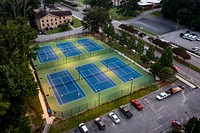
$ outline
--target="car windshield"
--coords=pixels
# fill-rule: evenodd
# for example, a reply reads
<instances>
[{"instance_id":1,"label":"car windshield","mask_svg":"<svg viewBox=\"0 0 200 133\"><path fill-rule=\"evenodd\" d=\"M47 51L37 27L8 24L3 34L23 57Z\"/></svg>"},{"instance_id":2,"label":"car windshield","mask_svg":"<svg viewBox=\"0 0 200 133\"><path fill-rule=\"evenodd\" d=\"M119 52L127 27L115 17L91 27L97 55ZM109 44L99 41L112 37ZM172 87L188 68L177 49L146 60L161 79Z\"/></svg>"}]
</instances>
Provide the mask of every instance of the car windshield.
<instances>
[{"instance_id":1,"label":"car windshield","mask_svg":"<svg viewBox=\"0 0 200 133\"><path fill-rule=\"evenodd\" d=\"M114 114L112 115L113 119L117 120L118 119L116 115Z\"/></svg>"}]
</instances>

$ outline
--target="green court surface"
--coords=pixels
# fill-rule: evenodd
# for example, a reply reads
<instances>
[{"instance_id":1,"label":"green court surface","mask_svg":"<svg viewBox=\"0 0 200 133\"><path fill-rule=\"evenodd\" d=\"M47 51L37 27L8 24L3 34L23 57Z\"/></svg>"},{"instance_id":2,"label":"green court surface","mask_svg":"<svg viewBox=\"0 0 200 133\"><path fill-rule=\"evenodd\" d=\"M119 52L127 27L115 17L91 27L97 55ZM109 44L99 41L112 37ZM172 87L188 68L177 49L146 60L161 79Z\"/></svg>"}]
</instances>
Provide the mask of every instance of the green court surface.
<instances>
[{"instance_id":1,"label":"green court surface","mask_svg":"<svg viewBox=\"0 0 200 133\"><path fill-rule=\"evenodd\" d=\"M98 106L102 104L116 99L129 94L142 88L146 87L150 85L154 82L154 78L146 72L127 59L120 55L116 52L108 47L107 45L100 41L90 36L79 38L71 38L63 40L48 42L38 45L41 46L51 46L52 48L58 56L59 60L52 62L40 64L40 63L37 59L33 62L39 78L46 99L49 105L50 109L54 112L55 116L60 117L68 117L72 116L76 114ZM68 70L74 79L78 79L76 82L80 87L86 96L82 98L69 102L60 106L58 103L50 84L49 83L46 75L63 70ZM92 90L85 80L80 78L81 77L75 67L86 65L84 64L94 63L100 70L116 84L116 86L101 91L96 93ZM108 68L99 61L107 59L112 57L116 57L122 61L126 64L130 64L128 65L143 76L128 82L124 82L116 75L112 71L108 71ZM68 58L65 57L65 56L56 45L57 43L64 42L68 42L70 41L84 54ZM76 41L83 38L89 38L95 42L99 45L104 48L103 50L90 53Z\"/></svg>"}]
</instances>

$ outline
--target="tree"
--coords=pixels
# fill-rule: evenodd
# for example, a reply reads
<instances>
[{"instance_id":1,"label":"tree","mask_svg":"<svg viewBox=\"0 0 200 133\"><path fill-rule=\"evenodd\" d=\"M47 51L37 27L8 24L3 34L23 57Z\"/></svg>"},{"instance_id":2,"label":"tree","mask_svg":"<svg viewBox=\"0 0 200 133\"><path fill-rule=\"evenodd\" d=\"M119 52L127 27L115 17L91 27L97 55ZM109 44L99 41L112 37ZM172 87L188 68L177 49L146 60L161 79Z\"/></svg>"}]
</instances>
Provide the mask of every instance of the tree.
<instances>
[{"instance_id":1,"label":"tree","mask_svg":"<svg viewBox=\"0 0 200 133\"><path fill-rule=\"evenodd\" d=\"M57 26L62 30L60 31L66 31L68 29L69 25L68 23L64 23Z\"/></svg>"},{"instance_id":2,"label":"tree","mask_svg":"<svg viewBox=\"0 0 200 133\"><path fill-rule=\"evenodd\" d=\"M155 51L155 47L151 45L150 45L149 49L146 51L146 56L147 56L149 60L154 60L155 58L155 53L154 55Z\"/></svg>"},{"instance_id":3,"label":"tree","mask_svg":"<svg viewBox=\"0 0 200 133\"><path fill-rule=\"evenodd\" d=\"M151 65L151 70L154 74L158 74L161 70L162 69L165 67L161 64L162 63L158 61L156 62L155 63Z\"/></svg>"},{"instance_id":4,"label":"tree","mask_svg":"<svg viewBox=\"0 0 200 133\"><path fill-rule=\"evenodd\" d=\"M198 20L200 12L199 7L200 9L200 1L198 0L189 0L191 1L185 0L162 0L162 8L161 12L164 17L175 21L177 19L181 20L181 23L188 26L194 26L200 30L200 23L196 23L196 21L200 22Z\"/></svg>"},{"instance_id":5,"label":"tree","mask_svg":"<svg viewBox=\"0 0 200 133\"><path fill-rule=\"evenodd\" d=\"M85 15L83 19L82 24L84 28L83 30L86 30L87 29L93 32L98 32L101 27L102 29L112 23L111 22L111 21L109 13L105 9L98 7L97 7L95 8L92 10L91 10L87 13Z\"/></svg>"},{"instance_id":6,"label":"tree","mask_svg":"<svg viewBox=\"0 0 200 133\"><path fill-rule=\"evenodd\" d=\"M87 6L87 4L91 6L93 8L98 6L99 7L106 8L104 9L109 10L113 5L112 0L84 0L84 2Z\"/></svg>"},{"instance_id":7,"label":"tree","mask_svg":"<svg viewBox=\"0 0 200 133\"><path fill-rule=\"evenodd\" d=\"M173 56L172 49L169 45L162 54L161 59L160 57L159 62L163 65L161 66L168 67L172 67L173 65L172 60L173 62Z\"/></svg>"},{"instance_id":8,"label":"tree","mask_svg":"<svg viewBox=\"0 0 200 133\"><path fill-rule=\"evenodd\" d=\"M173 54L174 52L177 56L181 56L184 60L189 59L191 59L191 57L184 48L181 48L177 47L179 48L175 48L171 49L173 50Z\"/></svg>"},{"instance_id":9,"label":"tree","mask_svg":"<svg viewBox=\"0 0 200 133\"><path fill-rule=\"evenodd\" d=\"M137 53L141 55L142 53L143 55L144 49L144 44L143 43L139 43L136 45L136 49L135 49Z\"/></svg>"},{"instance_id":10,"label":"tree","mask_svg":"<svg viewBox=\"0 0 200 133\"><path fill-rule=\"evenodd\" d=\"M31 71L29 68L29 60L36 57L34 51L35 47L30 47L30 41L36 37L36 33L28 24L23 22L24 21L14 20L10 20L5 23L5 25L0 25L0 51L2 52L0 58L0 97L0 110L1 108L0 115L0 132L22 132L24 127L29 127L29 123L22 121L17 120L22 120L24 115L26 106L25 99L29 96L33 96L37 95L37 85L35 81ZM30 132L30 128L26 128L25 132L26 131Z\"/></svg>"},{"instance_id":11,"label":"tree","mask_svg":"<svg viewBox=\"0 0 200 133\"><path fill-rule=\"evenodd\" d=\"M159 77L163 80L168 79L173 76L174 76L175 72L171 67L166 67L162 68L159 72Z\"/></svg>"},{"instance_id":12,"label":"tree","mask_svg":"<svg viewBox=\"0 0 200 133\"><path fill-rule=\"evenodd\" d=\"M199 133L200 129L200 120L194 117L192 118L184 125L185 129L185 132L188 133Z\"/></svg>"},{"instance_id":13,"label":"tree","mask_svg":"<svg viewBox=\"0 0 200 133\"><path fill-rule=\"evenodd\" d=\"M143 55L139 58L141 59L143 63L145 63L149 62L149 58L145 55Z\"/></svg>"},{"instance_id":14,"label":"tree","mask_svg":"<svg viewBox=\"0 0 200 133\"><path fill-rule=\"evenodd\" d=\"M1 0L0 3L0 13L1 23L5 24L5 22L9 19L17 18L21 16L22 17L29 17L33 15L33 9L36 9L38 7L39 1L37 0Z\"/></svg>"},{"instance_id":15,"label":"tree","mask_svg":"<svg viewBox=\"0 0 200 133\"><path fill-rule=\"evenodd\" d=\"M109 24L109 25L104 27L103 30L104 33L107 34L107 37L110 37L114 38L115 33L114 26L111 24L113 23Z\"/></svg>"},{"instance_id":16,"label":"tree","mask_svg":"<svg viewBox=\"0 0 200 133\"><path fill-rule=\"evenodd\" d=\"M140 1L138 0L122 0L120 3L120 4L117 9L118 9L117 12L117 13L122 15L125 16L132 16L134 14L134 10L135 12L138 8L138 4L136 3Z\"/></svg>"}]
</instances>

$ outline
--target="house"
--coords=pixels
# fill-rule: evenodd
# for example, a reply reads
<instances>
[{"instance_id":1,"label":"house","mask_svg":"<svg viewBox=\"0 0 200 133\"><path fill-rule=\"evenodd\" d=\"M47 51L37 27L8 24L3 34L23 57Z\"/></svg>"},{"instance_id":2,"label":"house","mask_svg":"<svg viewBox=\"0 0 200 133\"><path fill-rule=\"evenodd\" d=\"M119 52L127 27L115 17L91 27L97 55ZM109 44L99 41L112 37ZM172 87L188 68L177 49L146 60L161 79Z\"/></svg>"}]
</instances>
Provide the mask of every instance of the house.
<instances>
[{"instance_id":1,"label":"house","mask_svg":"<svg viewBox=\"0 0 200 133\"><path fill-rule=\"evenodd\" d=\"M50 30L54 28L58 27L58 25L65 23L71 23L72 21L72 15L71 11L50 11L38 9L36 10L35 11L35 19L37 27L38 30L41 31L46 30Z\"/></svg>"},{"instance_id":2,"label":"house","mask_svg":"<svg viewBox=\"0 0 200 133\"><path fill-rule=\"evenodd\" d=\"M112 0L114 6L119 6L121 1L122 0Z\"/></svg>"}]
</instances>

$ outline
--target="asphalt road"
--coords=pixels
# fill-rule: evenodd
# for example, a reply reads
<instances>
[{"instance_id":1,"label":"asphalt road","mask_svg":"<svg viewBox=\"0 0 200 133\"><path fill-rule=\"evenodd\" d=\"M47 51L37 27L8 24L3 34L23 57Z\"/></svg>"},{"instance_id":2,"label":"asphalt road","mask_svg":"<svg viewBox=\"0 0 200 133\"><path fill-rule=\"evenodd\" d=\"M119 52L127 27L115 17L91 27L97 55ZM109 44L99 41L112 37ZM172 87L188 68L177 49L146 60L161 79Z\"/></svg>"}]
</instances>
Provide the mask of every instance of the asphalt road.
<instances>
[{"instance_id":1,"label":"asphalt road","mask_svg":"<svg viewBox=\"0 0 200 133\"><path fill-rule=\"evenodd\" d=\"M159 90L149 95L144 97L139 100L144 107L145 108L141 111L136 110L133 106L129 104L127 105L130 110L133 114L133 117L130 119L126 119L124 115L118 110L120 109L113 110L119 117L121 120L120 124L114 124L112 120L108 117L108 114L102 115L101 117L106 126L106 128L104 131L100 131L96 125L95 125L93 120L91 121L86 123L86 125L89 129L89 133L98 133L102 132L107 133L166 133L174 129L171 125L171 121L175 119L178 120L183 124L190 118L194 116L196 117L200 117L200 89L192 89L180 81L177 81L176 83ZM178 86L176 85L180 85L185 87L185 89L180 92L165 99L161 101L158 101L155 97L157 94L172 87ZM78 133L80 132L78 128L77 127L65 133L72 133L76 132Z\"/></svg>"}]
</instances>

